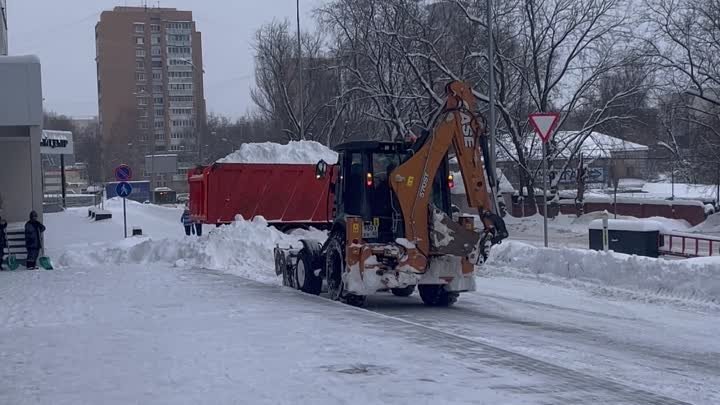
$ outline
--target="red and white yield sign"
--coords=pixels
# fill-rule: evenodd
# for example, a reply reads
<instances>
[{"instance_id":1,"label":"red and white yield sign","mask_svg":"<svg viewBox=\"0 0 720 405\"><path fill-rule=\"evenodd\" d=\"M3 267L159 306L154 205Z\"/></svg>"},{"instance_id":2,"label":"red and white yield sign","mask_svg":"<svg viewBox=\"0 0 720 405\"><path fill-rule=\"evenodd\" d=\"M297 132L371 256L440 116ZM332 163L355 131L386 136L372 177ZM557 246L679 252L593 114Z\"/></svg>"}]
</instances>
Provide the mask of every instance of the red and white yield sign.
<instances>
[{"instance_id":1,"label":"red and white yield sign","mask_svg":"<svg viewBox=\"0 0 720 405\"><path fill-rule=\"evenodd\" d=\"M534 113L529 116L531 124L534 128L539 137L542 139L543 143L547 143L558 122L560 118L560 114L555 112L551 112L549 113Z\"/></svg>"}]
</instances>

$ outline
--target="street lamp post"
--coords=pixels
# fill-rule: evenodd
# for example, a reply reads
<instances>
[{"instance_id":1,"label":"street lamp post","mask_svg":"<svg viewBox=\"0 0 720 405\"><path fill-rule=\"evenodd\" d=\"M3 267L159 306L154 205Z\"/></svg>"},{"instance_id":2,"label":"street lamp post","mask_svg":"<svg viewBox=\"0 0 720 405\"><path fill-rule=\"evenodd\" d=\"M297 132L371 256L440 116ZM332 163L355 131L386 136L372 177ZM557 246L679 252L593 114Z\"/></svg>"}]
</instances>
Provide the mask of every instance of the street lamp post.
<instances>
[{"instance_id":1,"label":"street lamp post","mask_svg":"<svg viewBox=\"0 0 720 405\"><path fill-rule=\"evenodd\" d=\"M299 0L296 0L297 36L298 65L299 99L299 107L300 111L299 130L300 139L304 141L304 105L303 82L303 72L301 40L300 17L300 13Z\"/></svg>"}]
</instances>

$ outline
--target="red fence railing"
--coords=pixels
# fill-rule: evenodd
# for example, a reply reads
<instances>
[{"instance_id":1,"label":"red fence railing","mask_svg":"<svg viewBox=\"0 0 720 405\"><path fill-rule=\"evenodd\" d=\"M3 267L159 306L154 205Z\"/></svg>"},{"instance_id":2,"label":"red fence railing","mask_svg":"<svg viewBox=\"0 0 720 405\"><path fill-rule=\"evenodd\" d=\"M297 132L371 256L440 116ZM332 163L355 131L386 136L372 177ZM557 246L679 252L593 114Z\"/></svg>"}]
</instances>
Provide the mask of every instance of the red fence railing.
<instances>
[{"instance_id":1,"label":"red fence railing","mask_svg":"<svg viewBox=\"0 0 720 405\"><path fill-rule=\"evenodd\" d=\"M685 257L697 257L720 256L720 237L715 237L703 235L698 235L682 233L673 233L671 234L662 234L663 244L660 248L660 254Z\"/></svg>"}]
</instances>

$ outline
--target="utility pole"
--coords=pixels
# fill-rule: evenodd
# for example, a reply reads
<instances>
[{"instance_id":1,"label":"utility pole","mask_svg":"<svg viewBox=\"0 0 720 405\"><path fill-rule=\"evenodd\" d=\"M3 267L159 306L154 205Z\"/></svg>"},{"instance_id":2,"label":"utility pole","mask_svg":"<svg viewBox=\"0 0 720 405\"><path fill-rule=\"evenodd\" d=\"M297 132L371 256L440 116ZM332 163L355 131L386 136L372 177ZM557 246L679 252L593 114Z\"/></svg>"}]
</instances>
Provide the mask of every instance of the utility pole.
<instances>
[{"instance_id":1,"label":"utility pole","mask_svg":"<svg viewBox=\"0 0 720 405\"><path fill-rule=\"evenodd\" d=\"M303 70L302 57L301 40L300 17L300 8L299 6L300 0L296 0L296 8L297 30L297 42L298 60L297 64L298 68L299 97L300 109L299 113L300 117L299 122L299 134L302 141L305 137L304 132L304 108L303 85Z\"/></svg>"},{"instance_id":2,"label":"utility pole","mask_svg":"<svg viewBox=\"0 0 720 405\"><path fill-rule=\"evenodd\" d=\"M0 0L0 55L4 56L8 55L8 24L6 6L6 0Z\"/></svg>"},{"instance_id":3,"label":"utility pole","mask_svg":"<svg viewBox=\"0 0 720 405\"><path fill-rule=\"evenodd\" d=\"M493 15L493 7L492 0L487 0L486 3L487 10L486 14L487 20L487 29L488 43L487 47L489 76L488 74L488 83L489 87L488 94L489 111L488 116L488 127L490 139L490 149L489 153L490 159L491 178L494 179L493 185L495 189L493 190L492 195L493 199L492 204L496 213L499 213L497 203L497 196L498 186L496 164L496 127L495 94L495 80L494 63L495 57L493 29L492 26L494 18Z\"/></svg>"}]
</instances>

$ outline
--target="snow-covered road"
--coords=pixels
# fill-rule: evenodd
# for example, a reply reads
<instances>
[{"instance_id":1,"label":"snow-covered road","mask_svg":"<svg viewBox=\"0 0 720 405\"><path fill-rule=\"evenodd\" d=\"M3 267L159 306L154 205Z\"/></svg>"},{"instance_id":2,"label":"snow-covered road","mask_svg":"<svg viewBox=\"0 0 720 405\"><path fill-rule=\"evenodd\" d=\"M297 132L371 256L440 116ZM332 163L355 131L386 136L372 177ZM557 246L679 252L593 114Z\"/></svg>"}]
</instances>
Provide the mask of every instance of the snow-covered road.
<instances>
[{"instance_id":1,"label":"snow-covered road","mask_svg":"<svg viewBox=\"0 0 720 405\"><path fill-rule=\"evenodd\" d=\"M720 343L715 337L720 335L720 314L716 311L681 309L655 303L628 302L593 296L583 292L532 280L493 277L478 279L478 292L462 295L458 307L447 310L424 307L416 295L406 299L383 295L370 301L370 310L431 327L490 345L631 387L681 399L694 404L720 404Z\"/></svg>"},{"instance_id":2,"label":"snow-covered road","mask_svg":"<svg viewBox=\"0 0 720 405\"><path fill-rule=\"evenodd\" d=\"M89 221L82 209L46 216L48 252L57 259L58 271L0 272L0 404L177 403L450 404L679 404L714 405L720 403L720 279L715 262L691 265L568 249L539 249L513 241L494 249L493 264L483 266L477 292L463 294L456 308L425 308L416 295L399 299L388 294L371 297L367 309L358 309L281 287L272 267L272 249L276 244L297 243L297 236L282 234L261 221L239 221L229 227L210 228L203 238L183 236L178 209L129 203L130 225L139 224L150 237L122 239L122 216L101 223ZM538 233L533 220L514 224L517 232ZM117 200L106 203L117 215ZM301 236L325 237L317 231Z\"/></svg>"},{"instance_id":3,"label":"snow-covered road","mask_svg":"<svg viewBox=\"0 0 720 405\"><path fill-rule=\"evenodd\" d=\"M613 381L591 367L575 372L581 359L591 363L597 350L578 357L567 349L551 357L550 352L594 337L580 326L560 328L499 313L501 300L477 294L455 310L424 309L413 297L402 301L381 297L375 311L358 309L283 288L256 283L233 275L205 270L132 265L114 268L70 269L52 272L26 271L0 274L0 403L14 404L241 403L264 404L295 403L338 404L396 403L551 404L677 404L684 403L661 395L662 389L646 390L634 381ZM544 311L536 305L510 301L513 312L526 305L529 310ZM527 349L534 338L542 348L538 353ZM705 361L708 372L717 370L709 356ZM674 397L694 400L681 391L673 391ZM647 364L661 365L674 362L649 360ZM574 314L575 318L594 317L590 314ZM608 342L599 342L601 350Z\"/></svg>"}]
</instances>

